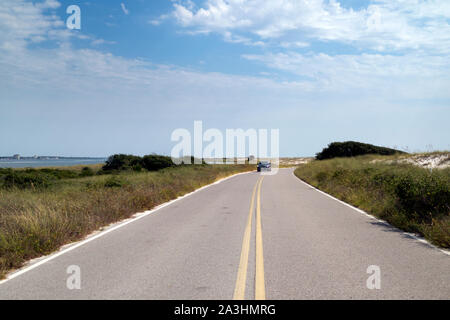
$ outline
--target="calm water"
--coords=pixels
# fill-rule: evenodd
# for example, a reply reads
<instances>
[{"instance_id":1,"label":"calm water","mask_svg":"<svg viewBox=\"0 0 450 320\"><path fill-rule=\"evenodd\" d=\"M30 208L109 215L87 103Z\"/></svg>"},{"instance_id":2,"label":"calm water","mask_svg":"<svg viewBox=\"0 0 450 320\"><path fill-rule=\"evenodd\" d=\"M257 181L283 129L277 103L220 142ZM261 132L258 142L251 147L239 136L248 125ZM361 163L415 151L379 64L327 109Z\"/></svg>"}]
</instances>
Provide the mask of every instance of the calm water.
<instances>
[{"instance_id":1,"label":"calm water","mask_svg":"<svg viewBox=\"0 0 450 320\"><path fill-rule=\"evenodd\" d=\"M105 159L61 159L55 160L57 159L45 160L34 159L16 160L9 160L0 159L0 168L15 168L38 167L47 167L66 166L83 165L103 163L107 160Z\"/></svg>"}]
</instances>

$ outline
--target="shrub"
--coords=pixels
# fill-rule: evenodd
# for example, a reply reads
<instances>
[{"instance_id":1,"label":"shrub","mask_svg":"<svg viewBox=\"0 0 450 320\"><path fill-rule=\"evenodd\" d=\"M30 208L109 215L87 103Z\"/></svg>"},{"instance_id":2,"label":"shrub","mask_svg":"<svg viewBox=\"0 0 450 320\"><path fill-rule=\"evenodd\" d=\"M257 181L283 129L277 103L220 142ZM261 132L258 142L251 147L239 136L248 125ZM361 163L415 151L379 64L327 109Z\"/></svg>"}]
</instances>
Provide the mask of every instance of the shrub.
<instances>
[{"instance_id":1,"label":"shrub","mask_svg":"<svg viewBox=\"0 0 450 320\"><path fill-rule=\"evenodd\" d=\"M79 176L77 172L73 170L58 169L48 168L40 169L38 170L29 168L25 170L25 172L30 173L36 174L37 175L41 174L46 175L50 177L55 180L65 179L69 179L78 178L78 175Z\"/></svg>"},{"instance_id":2,"label":"shrub","mask_svg":"<svg viewBox=\"0 0 450 320\"><path fill-rule=\"evenodd\" d=\"M50 186L54 181L65 179L72 179L80 177L94 175L94 173L91 169L86 167L79 173L74 170L54 169L50 168L38 169L29 168L22 170L4 169L0 170L0 187L7 188L14 188L25 189L29 188L33 189L38 188L44 188Z\"/></svg>"},{"instance_id":3,"label":"shrub","mask_svg":"<svg viewBox=\"0 0 450 320\"><path fill-rule=\"evenodd\" d=\"M319 160L329 159L337 157L351 157L368 154L392 155L398 153L404 153L404 152L397 150L358 142L350 141L345 142L334 142L329 144L327 148L325 148L320 152L316 154L316 159Z\"/></svg>"},{"instance_id":4,"label":"shrub","mask_svg":"<svg viewBox=\"0 0 450 320\"><path fill-rule=\"evenodd\" d=\"M0 168L0 175L3 175L8 174L13 172L13 169L9 168Z\"/></svg>"},{"instance_id":5,"label":"shrub","mask_svg":"<svg viewBox=\"0 0 450 320\"><path fill-rule=\"evenodd\" d=\"M295 175L318 188L373 214L406 231L421 234L434 243L450 249L450 169L438 169L431 171L423 168L402 164L373 163L369 157L347 158L333 159L322 161L313 161L296 169Z\"/></svg>"},{"instance_id":6,"label":"shrub","mask_svg":"<svg viewBox=\"0 0 450 320\"><path fill-rule=\"evenodd\" d=\"M32 188L30 189L39 188L44 188L50 186L50 177L40 174L35 174L27 172L12 172L14 173L7 174L4 178L3 187L8 188L14 188L23 189Z\"/></svg>"},{"instance_id":7,"label":"shrub","mask_svg":"<svg viewBox=\"0 0 450 320\"><path fill-rule=\"evenodd\" d=\"M395 193L399 200L399 203L403 211L412 213L413 217L421 222L431 223L432 219L441 216L448 214L450 210L450 182L441 175L429 174L428 173L419 175L409 173L399 178L395 186Z\"/></svg>"},{"instance_id":8,"label":"shrub","mask_svg":"<svg viewBox=\"0 0 450 320\"><path fill-rule=\"evenodd\" d=\"M116 154L109 157L106 162L102 169L106 171L117 170L128 170L132 168L134 166L141 163L142 159L141 157L132 155L120 154Z\"/></svg>"},{"instance_id":9,"label":"shrub","mask_svg":"<svg viewBox=\"0 0 450 320\"><path fill-rule=\"evenodd\" d=\"M90 168L89 167L85 167L83 168L82 169L82 170L80 174L80 177L85 177L92 176L94 175L94 171Z\"/></svg>"},{"instance_id":10,"label":"shrub","mask_svg":"<svg viewBox=\"0 0 450 320\"><path fill-rule=\"evenodd\" d=\"M155 171L166 168L174 166L174 164L172 161L171 157L158 155L147 155L142 158L142 167L148 170L149 171Z\"/></svg>"},{"instance_id":11,"label":"shrub","mask_svg":"<svg viewBox=\"0 0 450 320\"><path fill-rule=\"evenodd\" d=\"M107 177L109 178L105 181L104 186L108 188L121 187L125 185L125 181L123 179L116 175L111 175L113 176Z\"/></svg>"}]
</instances>

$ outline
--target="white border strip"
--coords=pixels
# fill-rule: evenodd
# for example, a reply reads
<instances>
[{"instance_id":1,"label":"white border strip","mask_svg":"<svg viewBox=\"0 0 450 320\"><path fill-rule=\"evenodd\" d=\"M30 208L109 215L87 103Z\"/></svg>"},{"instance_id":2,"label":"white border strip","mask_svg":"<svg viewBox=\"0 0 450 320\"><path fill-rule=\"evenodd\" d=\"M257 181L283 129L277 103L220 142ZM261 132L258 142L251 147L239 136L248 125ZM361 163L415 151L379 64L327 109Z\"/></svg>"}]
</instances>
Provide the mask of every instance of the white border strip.
<instances>
[{"instance_id":1,"label":"white border strip","mask_svg":"<svg viewBox=\"0 0 450 320\"><path fill-rule=\"evenodd\" d=\"M21 275L38 267L43 264L52 260L85 244L101 237L109 233L125 226L130 223L134 222L176 202L212 186L237 176L250 173L254 171L248 171L235 174L218 180L212 183L199 188L182 196L159 205L152 209L141 213L136 213L131 217L121 221L111 224L106 231L95 231L89 235L83 240L64 245L55 253L28 261L29 265L22 268L7 275L6 278L0 281L0 285ZM34 264L33 261L39 260Z\"/></svg>"},{"instance_id":2,"label":"white border strip","mask_svg":"<svg viewBox=\"0 0 450 320\"><path fill-rule=\"evenodd\" d=\"M400 231L401 233L410 237L421 243L425 244L431 247L432 248L436 249L447 255L450 255L450 251L438 247L432 244L423 238L414 234L406 232L403 231L387 222L376 217L370 214L341 200L336 198L333 196L318 189L304 181L295 175L294 171L292 172L295 177L304 184L328 197L333 199L346 206L351 208L360 213L366 216L371 219L373 219L390 227L392 227Z\"/></svg>"}]
</instances>

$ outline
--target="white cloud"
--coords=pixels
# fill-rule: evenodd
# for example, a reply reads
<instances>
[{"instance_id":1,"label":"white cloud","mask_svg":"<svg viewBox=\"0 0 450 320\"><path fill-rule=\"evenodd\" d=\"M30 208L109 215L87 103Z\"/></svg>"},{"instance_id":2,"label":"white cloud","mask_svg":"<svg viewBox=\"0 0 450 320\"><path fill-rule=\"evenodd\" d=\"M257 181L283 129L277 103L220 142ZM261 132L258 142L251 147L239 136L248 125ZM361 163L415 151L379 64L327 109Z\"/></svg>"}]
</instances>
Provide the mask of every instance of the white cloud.
<instances>
[{"instance_id":1,"label":"white cloud","mask_svg":"<svg viewBox=\"0 0 450 320\"><path fill-rule=\"evenodd\" d=\"M61 46L69 46L71 39L75 38L83 40L89 40L92 45L109 44L113 44L116 42L96 38L95 36L77 32L72 32L66 28L63 20L54 14L54 10L60 6L60 3L54 0L49 0L34 3L21 0L3 0L0 10L0 55L9 56L13 56L18 55L22 52L30 53L27 49L28 45L40 43L47 41L52 41L57 43Z\"/></svg>"},{"instance_id":2,"label":"white cloud","mask_svg":"<svg viewBox=\"0 0 450 320\"><path fill-rule=\"evenodd\" d=\"M304 42L303 38L327 41L336 41L348 43L381 51L392 50L415 49L422 48L439 52L448 52L450 48L450 26L448 22L450 18L450 1L444 0L375 0L366 8L355 10L342 7L337 0L281 0L277 1L255 0L206 0L202 7L196 8L190 4L186 5L175 3L172 15L179 24L196 32L216 32L220 33L232 32L235 37L242 33L248 33L263 39L269 39L280 38L289 33L292 42ZM296 33L298 39L293 39Z\"/></svg>"},{"instance_id":3,"label":"white cloud","mask_svg":"<svg viewBox=\"0 0 450 320\"><path fill-rule=\"evenodd\" d=\"M251 46L263 46L266 44L262 41L253 41L252 39L245 37L237 35L233 35L231 32L227 31L226 30L223 34L224 41L231 43L239 43Z\"/></svg>"},{"instance_id":4,"label":"white cloud","mask_svg":"<svg viewBox=\"0 0 450 320\"><path fill-rule=\"evenodd\" d=\"M153 24L151 25L157 26L161 24L162 22L162 20L160 19L151 19L153 20L149 20L148 23Z\"/></svg>"},{"instance_id":5,"label":"white cloud","mask_svg":"<svg viewBox=\"0 0 450 320\"><path fill-rule=\"evenodd\" d=\"M275 70L289 73L297 77L285 82L254 77L236 76L214 73L206 73L175 67L159 66L140 60L127 59L89 49L73 49L68 40L74 34L60 27L60 20L50 15L44 13L43 9L27 2L19 3L12 0L4 0L9 4L0 8L0 25L2 45L0 49L0 70L5 88L13 83L21 83L25 86L38 83L51 88L65 86L68 82L72 83L71 87L89 91L100 86L136 88L156 87L199 88L203 86L228 91L231 87L239 91L241 86L252 91L262 87L266 92L273 90L296 96L313 93L341 93L351 95L362 90L369 95L383 95L393 99L409 97L433 99L450 99L447 88L450 88L450 67L447 57L420 53L413 53L401 56L395 55L366 54L356 55L301 54L293 52L243 55L247 60L262 63ZM56 49L28 49L26 44L56 38L60 44ZM249 38L236 36L230 31L225 31L224 36L229 41L257 45ZM293 42L280 43L282 47L291 48L307 47L309 43ZM94 45L114 43L79 34ZM12 46L18 43L22 44L14 50L9 50L8 43Z\"/></svg>"},{"instance_id":6,"label":"white cloud","mask_svg":"<svg viewBox=\"0 0 450 320\"><path fill-rule=\"evenodd\" d=\"M124 13L124 14L128 15L129 13L129 11L126 7L124 3L121 3L121 7Z\"/></svg>"},{"instance_id":7,"label":"white cloud","mask_svg":"<svg viewBox=\"0 0 450 320\"><path fill-rule=\"evenodd\" d=\"M350 55L338 55L332 56L325 54L301 54L293 52L261 55L242 55L246 59L263 63L276 70L286 71L299 77L311 85L312 90L316 92L342 93L359 95L362 89L367 96L382 96L388 99L443 99L450 100L450 93L447 88L450 88L450 65L447 57L412 54L403 56L372 54Z\"/></svg>"},{"instance_id":8,"label":"white cloud","mask_svg":"<svg viewBox=\"0 0 450 320\"><path fill-rule=\"evenodd\" d=\"M36 42L41 42L59 36L64 37L64 32L60 27L64 25L63 21L54 15L43 15L44 11L57 7L57 1L47 1L43 3L39 3L35 4L16 0L2 0L0 7L0 49L12 51L21 50L26 46L29 41Z\"/></svg>"},{"instance_id":9,"label":"white cloud","mask_svg":"<svg viewBox=\"0 0 450 320\"><path fill-rule=\"evenodd\" d=\"M310 44L305 42L297 41L291 42L285 41L280 43L280 46L284 48L305 48L310 46Z\"/></svg>"},{"instance_id":10,"label":"white cloud","mask_svg":"<svg viewBox=\"0 0 450 320\"><path fill-rule=\"evenodd\" d=\"M450 26L448 22L450 18L450 1L442 0L374 0L365 8L357 10L343 7L337 0L282 0L276 1L254 0L206 0L201 6L185 5L181 2L175 2L172 16L183 28L193 34L215 32L223 35L225 41L236 43L251 44L261 40L268 49L278 46L283 52L267 52L263 54L242 55L249 61L257 62L284 74L302 87L305 92L359 94L363 91L368 97L383 96L389 99L450 99L450 94L446 88L450 88ZM336 43L354 46L353 54L335 54L315 52L314 42L321 41L327 44L319 49L325 52ZM300 49L311 51L303 54L294 51Z\"/></svg>"},{"instance_id":11,"label":"white cloud","mask_svg":"<svg viewBox=\"0 0 450 320\"><path fill-rule=\"evenodd\" d=\"M61 5L58 1L54 0L46 0L42 3L37 3L37 7L44 9L55 9L60 7Z\"/></svg>"},{"instance_id":12,"label":"white cloud","mask_svg":"<svg viewBox=\"0 0 450 320\"><path fill-rule=\"evenodd\" d=\"M164 14L158 17L159 18L149 20L148 22L153 25L156 26L160 25L163 21L169 18L169 15Z\"/></svg>"},{"instance_id":13,"label":"white cloud","mask_svg":"<svg viewBox=\"0 0 450 320\"><path fill-rule=\"evenodd\" d=\"M448 117L450 74L447 60L443 57L422 54L411 54L404 56L367 54L359 56L348 55L300 54L293 52L246 55L245 58L294 75L295 80L274 80L275 73L262 72L260 77L204 72L173 66L155 65L148 61L120 57L109 53L91 49L75 49L69 41L75 33L68 31L59 19L35 4L18 0L3 0L0 11L0 132L1 144L11 151L19 145L39 144L42 139L49 145L70 150L79 143L81 134L87 141L100 136L101 143L93 143L91 151L106 153L141 146L140 152L148 152L150 141L160 141L162 151L170 142L161 137L162 131L192 123L191 119L205 119L207 126L252 127L283 128L283 143L290 152L294 146L299 146L299 137L308 137L312 132L321 138L308 148L309 155L347 130L346 138L352 138L352 132L364 132L384 128L379 141L393 143L392 133L385 124L390 121L397 131L403 129L404 141L412 138L407 129L424 124L438 129L416 134L418 138L433 137L439 141L448 141L448 131L443 124ZM36 134L19 141L10 135L11 123L25 131L32 127ZM29 47L29 43L55 39L52 48ZM229 41L255 41L230 30L223 30L229 32ZM399 114L414 114L419 116L405 124L399 120ZM122 134L134 129L134 143L130 145L130 137ZM432 106L439 115L432 115L421 106ZM303 41L290 42L291 49L304 46ZM342 128L336 125L339 121L356 122ZM58 145L57 136L73 137ZM427 99L441 99L440 105L436 106ZM379 127L373 125L372 115L378 119ZM388 112L396 113L396 117L384 118ZM409 99L418 99L409 106ZM96 41L91 37L83 36L87 40ZM316 130L320 125L327 130Z\"/></svg>"}]
</instances>

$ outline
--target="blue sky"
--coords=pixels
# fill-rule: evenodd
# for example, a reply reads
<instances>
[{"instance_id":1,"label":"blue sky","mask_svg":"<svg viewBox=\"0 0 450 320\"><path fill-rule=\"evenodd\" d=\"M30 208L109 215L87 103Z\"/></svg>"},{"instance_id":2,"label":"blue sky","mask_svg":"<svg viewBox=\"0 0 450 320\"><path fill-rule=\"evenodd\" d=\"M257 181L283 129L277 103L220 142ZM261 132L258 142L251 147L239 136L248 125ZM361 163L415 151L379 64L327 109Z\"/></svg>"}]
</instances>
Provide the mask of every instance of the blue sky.
<instances>
[{"instance_id":1,"label":"blue sky","mask_svg":"<svg viewBox=\"0 0 450 320\"><path fill-rule=\"evenodd\" d=\"M171 132L178 128L192 129L194 120L202 120L204 128L275 128L280 130L280 151L283 156L306 156L315 154L332 141L354 140L417 151L450 149L450 132L448 124L450 113L450 2L445 0L340 0L251 0L149 1L139 0L55 1L2 0L0 4L0 155L22 154L27 155L106 156L115 153L147 154L153 152L168 154L175 143L170 141ZM66 8L73 3L81 7L81 30L66 29Z\"/></svg>"}]
</instances>

